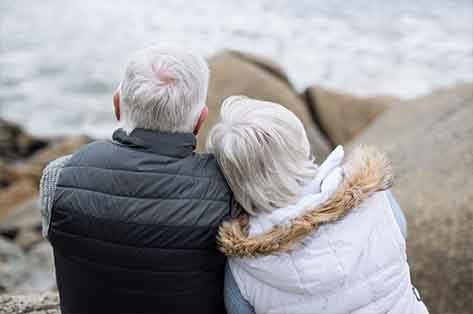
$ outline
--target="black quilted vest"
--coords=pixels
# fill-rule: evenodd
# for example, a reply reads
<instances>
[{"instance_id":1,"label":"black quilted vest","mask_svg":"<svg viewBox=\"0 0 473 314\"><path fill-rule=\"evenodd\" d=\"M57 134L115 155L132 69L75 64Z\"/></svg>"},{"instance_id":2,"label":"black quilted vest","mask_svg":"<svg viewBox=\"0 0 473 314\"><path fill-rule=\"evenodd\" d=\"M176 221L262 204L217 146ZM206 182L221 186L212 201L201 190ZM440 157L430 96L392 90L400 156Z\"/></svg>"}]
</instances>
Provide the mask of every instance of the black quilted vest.
<instances>
[{"instance_id":1,"label":"black quilted vest","mask_svg":"<svg viewBox=\"0 0 473 314\"><path fill-rule=\"evenodd\" d=\"M87 145L74 155L62 171L55 193L51 222L48 236L54 250L57 281L63 314L71 313L100 314L112 313L221 314L225 312L223 302L223 274L225 258L216 248L216 235L219 224L231 214L231 193L213 157L207 154L198 154L193 151L197 140L192 134L173 134L137 129L127 136L121 129L114 133L114 142L100 141Z\"/></svg>"}]
</instances>

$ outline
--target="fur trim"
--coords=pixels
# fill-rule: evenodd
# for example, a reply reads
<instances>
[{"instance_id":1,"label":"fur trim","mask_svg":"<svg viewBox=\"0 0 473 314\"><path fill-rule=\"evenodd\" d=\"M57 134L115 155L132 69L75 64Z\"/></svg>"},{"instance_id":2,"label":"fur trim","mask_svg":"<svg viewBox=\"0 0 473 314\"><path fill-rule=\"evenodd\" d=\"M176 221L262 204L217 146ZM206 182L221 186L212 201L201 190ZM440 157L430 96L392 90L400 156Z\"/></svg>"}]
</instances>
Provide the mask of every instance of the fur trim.
<instances>
[{"instance_id":1,"label":"fur trim","mask_svg":"<svg viewBox=\"0 0 473 314\"><path fill-rule=\"evenodd\" d=\"M219 248L225 255L235 257L256 257L285 252L293 248L304 238L317 230L323 224L330 223L340 220L374 193L380 191L389 189L392 185L393 177L391 165L385 155L373 147L359 146L350 156L344 166L344 180L333 196L324 203L300 216L294 218L282 225L277 225L265 233L252 236L248 236L248 228L249 218L247 214L242 214L236 219L224 223L219 227L218 238Z\"/></svg>"}]
</instances>

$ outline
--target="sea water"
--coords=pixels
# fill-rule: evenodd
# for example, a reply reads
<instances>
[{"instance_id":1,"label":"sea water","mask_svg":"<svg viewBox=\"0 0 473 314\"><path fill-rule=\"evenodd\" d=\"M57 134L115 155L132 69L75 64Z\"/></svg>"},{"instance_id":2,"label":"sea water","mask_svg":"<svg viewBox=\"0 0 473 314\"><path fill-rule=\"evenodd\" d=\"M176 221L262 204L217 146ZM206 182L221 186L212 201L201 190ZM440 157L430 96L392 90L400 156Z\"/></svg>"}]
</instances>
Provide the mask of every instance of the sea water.
<instances>
[{"instance_id":1,"label":"sea water","mask_svg":"<svg viewBox=\"0 0 473 314\"><path fill-rule=\"evenodd\" d=\"M116 125L113 121L111 95L122 75L127 58L132 51L153 44L170 43L194 50L208 56L226 47L267 56L281 64L299 91L314 84L359 95L389 94L403 98L411 98L427 93L436 88L473 80L473 0L273 0L206 0L200 1L178 0L75 0L0 0L0 116L20 123L33 133L45 135L86 133L95 137L107 137Z\"/></svg>"}]
</instances>

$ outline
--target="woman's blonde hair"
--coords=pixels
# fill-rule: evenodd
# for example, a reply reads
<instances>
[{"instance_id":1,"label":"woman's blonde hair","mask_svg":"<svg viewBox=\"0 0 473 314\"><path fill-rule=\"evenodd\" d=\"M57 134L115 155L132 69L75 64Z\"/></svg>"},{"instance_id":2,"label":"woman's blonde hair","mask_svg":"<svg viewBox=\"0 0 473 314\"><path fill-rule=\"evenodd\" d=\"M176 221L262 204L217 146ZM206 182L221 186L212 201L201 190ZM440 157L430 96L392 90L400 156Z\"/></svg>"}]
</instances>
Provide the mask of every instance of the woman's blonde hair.
<instances>
[{"instance_id":1,"label":"woman's blonde hair","mask_svg":"<svg viewBox=\"0 0 473 314\"><path fill-rule=\"evenodd\" d=\"M303 124L292 112L278 104L266 101L261 101L241 96L231 96L223 102L220 115L220 120L210 131L207 142L207 149L214 154L227 180L237 202L249 213L254 215L260 212L285 207L300 194L305 184L314 177L317 167L311 159L310 146Z\"/></svg>"}]
</instances>

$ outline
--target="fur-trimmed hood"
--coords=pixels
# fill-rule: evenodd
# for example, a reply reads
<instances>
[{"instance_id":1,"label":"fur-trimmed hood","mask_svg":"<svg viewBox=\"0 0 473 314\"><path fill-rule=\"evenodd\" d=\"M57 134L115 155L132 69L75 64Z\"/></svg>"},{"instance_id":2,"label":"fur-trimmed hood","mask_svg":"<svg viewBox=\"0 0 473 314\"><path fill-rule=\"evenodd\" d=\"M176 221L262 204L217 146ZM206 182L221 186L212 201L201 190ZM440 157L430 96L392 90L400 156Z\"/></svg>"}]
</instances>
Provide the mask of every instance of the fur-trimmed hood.
<instances>
[{"instance_id":1,"label":"fur-trimmed hood","mask_svg":"<svg viewBox=\"0 0 473 314\"><path fill-rule=\"evenodd\" d=\"M290 250L310 234L318 230L321 225L338 221L376 192L389 189L392 185L393 177L391 166L385 154L372 147L360 146L349 156L343 166L344 178L337 190L326 201L294 218L290 219L287 223L273 226L269 231L255 235L248 235L249 225L249 217L244 213L234 220L221 224L218 235L218 242L220 249L225 255L233 257L252 257L265 256Z\"/></svg>"}]
</instances>

